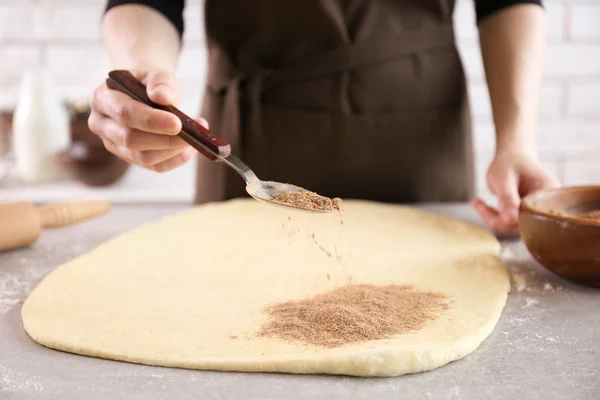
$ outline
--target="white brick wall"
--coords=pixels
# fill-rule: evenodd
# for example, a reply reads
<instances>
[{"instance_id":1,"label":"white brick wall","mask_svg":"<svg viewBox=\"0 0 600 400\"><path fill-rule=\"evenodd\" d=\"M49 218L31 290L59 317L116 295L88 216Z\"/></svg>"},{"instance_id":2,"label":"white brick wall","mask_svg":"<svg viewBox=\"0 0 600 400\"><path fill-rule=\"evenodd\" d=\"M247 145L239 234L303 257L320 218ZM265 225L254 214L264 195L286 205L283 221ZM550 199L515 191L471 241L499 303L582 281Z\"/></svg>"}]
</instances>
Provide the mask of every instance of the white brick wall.
<instances>
[{"instance_id":1,"label":"white brick wall","mask_svg":"<svg viewBox=\"0 0 600 400\"><path fill-rule=\"evenodd\" d=\"M548 18L548 50L541 98L539 138L542 162L566 184L600 182L600 0L545 0ZM15 103L20 72L43 65L54 73L65 97L69 99L86 98L110 67L101 45L99 31L100 18L104 4L104 0L0 0L0 108L10 108ZM485 188L485 170L494 152L494 132L490 106L478 44L472 0L458 0L455 20L460 49L469 78L471 102L474 114L478 185L485 198L490 197ZM188 0L184 46L179 69L186 90L182 108L193 114L198 108L206 71L203 28L201 14L202 0Z\"/></svg>"},{"instance_id":2,"label":"white brick wall","mask_svg":"<svg viewBox=\"0 0 600 400\"><path fill-rule=\"evenodd\" d=\"M600 39L600 26L598 23L600 20L600 4L599 5L592 1L582 4L573 4L571 10L571 14L574 22L572 25L571 37L574 39L588 39L592 40L596 39Z\"/></svg>"},{"instance_id":3,"label":"white brick wall","mask_svg":"<svg viewBox=\"0 0 600 400\"><path fill-rule=\"evenodd\" d=\"M24 70L39 67L43 67L51 71L62 90L64 97L71 100L87 98L95 86L99 83L110 68L110 64L100 39L100 26L105 0L0 0L0 109L10 109L15 104L20 73ZM200 91L203 86L206 72L203 24L201 16L202 4L201 0L190 0L185 14L186 24L185 45L181 57L179 69L180 75L187 89L183 101L182 108L189 113L197 112L200 101Z\"/></svg>"}]
</instances>

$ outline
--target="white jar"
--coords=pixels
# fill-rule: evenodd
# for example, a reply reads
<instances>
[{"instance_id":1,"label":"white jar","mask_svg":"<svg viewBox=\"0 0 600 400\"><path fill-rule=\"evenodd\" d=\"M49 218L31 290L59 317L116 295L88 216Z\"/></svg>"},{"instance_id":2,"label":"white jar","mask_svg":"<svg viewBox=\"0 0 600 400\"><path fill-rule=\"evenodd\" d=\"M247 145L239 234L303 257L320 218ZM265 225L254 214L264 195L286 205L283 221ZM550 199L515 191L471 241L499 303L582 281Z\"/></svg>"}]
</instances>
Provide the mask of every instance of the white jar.
<instances>
[{"instance_id":1,"label":"white jar","mask_svg":"<svg viewBox=\"0 0 600 400\"><path fill-rule=\"evenodd\" d=\"M29 72L24 75L22 79L19 96L13 120L13 137L12 141L15 160L16 173L21 180L32 183L58 180L65 176L57 159L57 154L68 147L71 141L70 130L70 124L68 112L49 75L44 72Z\"/></svg>"}]
</instances>

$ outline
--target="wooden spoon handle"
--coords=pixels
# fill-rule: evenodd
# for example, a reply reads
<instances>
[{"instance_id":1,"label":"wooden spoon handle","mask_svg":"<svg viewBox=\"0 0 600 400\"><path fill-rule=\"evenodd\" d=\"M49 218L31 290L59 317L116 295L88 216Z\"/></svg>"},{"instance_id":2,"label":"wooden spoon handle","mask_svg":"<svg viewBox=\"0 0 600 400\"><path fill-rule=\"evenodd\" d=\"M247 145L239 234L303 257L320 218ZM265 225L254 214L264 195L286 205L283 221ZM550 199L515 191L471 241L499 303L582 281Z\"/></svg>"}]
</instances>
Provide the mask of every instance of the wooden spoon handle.
<instances>
[{"instance_id":1,"label":"wooden spoon handle","mask_svg":"<svg viewBox=\"0 0 600 400\"><path fill-rule=\"evenodd\" d=\"M103 200L91 200L84 201L60 203L52 204L40 207L37 209L40 220L40 224L42 228L54 228L61 227L89 219L107 213L110 209L110 202Z\"/></svg>"}]
</instances>

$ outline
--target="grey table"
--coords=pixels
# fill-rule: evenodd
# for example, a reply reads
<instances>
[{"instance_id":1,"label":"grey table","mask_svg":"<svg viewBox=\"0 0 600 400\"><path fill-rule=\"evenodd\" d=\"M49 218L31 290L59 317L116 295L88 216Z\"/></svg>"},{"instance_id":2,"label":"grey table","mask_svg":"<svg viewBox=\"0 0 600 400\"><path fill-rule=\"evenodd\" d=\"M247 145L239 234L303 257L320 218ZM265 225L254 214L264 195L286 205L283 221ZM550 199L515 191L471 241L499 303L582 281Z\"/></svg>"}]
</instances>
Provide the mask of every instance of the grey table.
<instances>
[{"instance_id":1,"label":"grey table","mask_svg":"<svg viewBox=\"0 0 600 400\"><path fill-rule=\"evenodd\" d=\"M600 399L600 291L570 284L552 275L533 262L519 241L503 241L502 257L510 267L514 287L502 316L494 332L473 354L433 371L394 378L368 379L345 377L210 372L152 367L90 358L50 350L34 343L23 330L20 317L21 305L30 290L52 269L121 232L172 213L184 206L118 206L107 216L75 226L42 234L38 243L29 248L0 254L0 399L45 399L76 400L111 399L359 399L484 399ZM425 207L437 212L475 222L475 216L466 205L432 206Z\"/></svg>"}]
</instances>

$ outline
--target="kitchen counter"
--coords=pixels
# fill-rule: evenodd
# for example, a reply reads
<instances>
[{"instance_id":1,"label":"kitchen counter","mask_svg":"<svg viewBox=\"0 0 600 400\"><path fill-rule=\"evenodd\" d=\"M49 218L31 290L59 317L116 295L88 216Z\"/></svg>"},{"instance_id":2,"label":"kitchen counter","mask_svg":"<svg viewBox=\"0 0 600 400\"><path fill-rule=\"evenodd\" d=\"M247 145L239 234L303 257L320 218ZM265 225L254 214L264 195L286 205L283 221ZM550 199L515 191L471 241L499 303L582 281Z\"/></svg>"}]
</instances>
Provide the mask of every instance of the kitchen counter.
<instances>
[{"instance_id":1,"label":"kitchen counter","mask_svg":"<svg viewBox=\"0 0 600 400\"><path fill-rule=\"evenodd\" d=\"M23 330L20 315L21 306L29 291L49 272L60 264L81 254L119 233L183 209L184 205L117 206L106 216L64 229L44 232L38 242L30 247L0 254L0 399L90 400L101 399L303 399L495 399L600 399L600 290L573 285L551 274L535 263L520 241L503 241L502 256L511 271L513 287L505 309L495 330L472 355L432 371L394 378L362 378L252 373L231 373L162 368L96 359L51 350L34 343ZM475 214L465 205L431 206L425 208L447 215L475 222Z\"/></svg>"}]
</instances>

